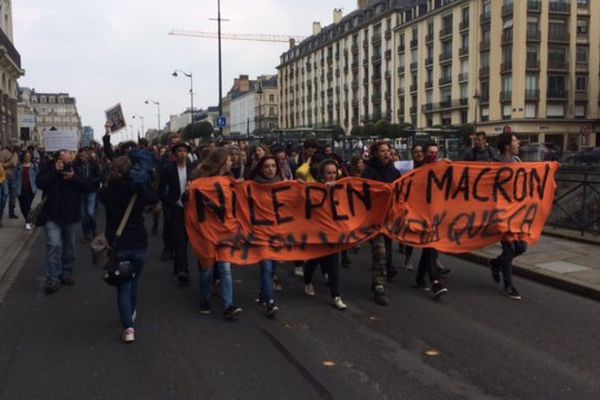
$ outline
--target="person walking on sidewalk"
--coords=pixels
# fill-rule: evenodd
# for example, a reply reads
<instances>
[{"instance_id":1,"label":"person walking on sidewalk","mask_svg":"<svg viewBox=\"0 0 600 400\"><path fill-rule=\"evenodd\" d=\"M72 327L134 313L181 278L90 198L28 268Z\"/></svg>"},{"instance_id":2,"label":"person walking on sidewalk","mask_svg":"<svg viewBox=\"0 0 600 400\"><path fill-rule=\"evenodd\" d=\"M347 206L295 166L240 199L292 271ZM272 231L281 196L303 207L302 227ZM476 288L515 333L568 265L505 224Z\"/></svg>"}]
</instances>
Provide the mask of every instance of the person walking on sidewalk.
<instances>
[{"instance_id":1,"label":"person walking on sidewalk","mask_svg":"<svg viewBox=\"0 0 600 400\"><path fill-rule=\"evenodd\" d=\"M37 188L35 183L39 172L38 167L32 160L32 154L28 151L23 154L23 161L16 169L15 174L16 194L18 198L21 212L25 220L25 229L29 231L33 228L29 219L29 214L33 200L37 191Z\"/></svg>"},{"instance_id":2,"label":"person walking on sidewalk","mask_svg":"<svg viewBox=\"0 0 600 400\"><path fill-rule=\"evenodd\" d=\"M439 279L440 271L438 267L437 262L439 255L436 249L432 248L423 248L416 275L416 287L423 290L427 291L431 290L433 295L434 299L438 299L443 295L447 294L448 292L447 288L442 285ZM439 146L435 143L431 143L426 146L424 163L427 164L434 163L439 161L438 155L439 151ZM431 284L431 288L425 283L425 275L427 275Z\"/></svg>"},{"instance_id":3,"label":"person walking on sidewalk","mask_svg":"<svg viewBox=\"0 0 600 400\"><path fill-rule=\"evenodd\" d=\"M165 167L160 182L158 193L163 205L163 210L169 221L168 225L169 231L168 233L174 254L174 273L177 277L180 283L185 284L189 283L190 279L187 252L188 240L185 223L183 196L186 192L188 183L191 179L191 173L192 169L188 157L190 150L190 146L183 142L175 144L172 150L175 156L176 160Z\"/></svg>"},{"instance_id":4,"label":"person walking on sidewalk","mask_svg":"<svg viewBox=\"0 0 600 400\"><path fill-rule=\"evenodd\" d=\"M521 300L522 297L514 286L512 280L512 266L514 258L519 256L525 253L527 249L527 244L518 238L510 235L506 235L501 239L502 252L497 258L490 260L490 264L492 276L495 283L499 284L501 281L500 273L502 273L504 287L502 294L514 300ZM500 155L500 161L507 163L518 163L522 162L518 155L520 147L520 142L511 131L500 134L498 138L498 148Z\"/></svg>"},{"instance_id":5,"label":"person walking on sidewalk","mask_svg":"<svg viewBox=\"0 0 600 400\"><path fill-rule=\"evenodd\" d=\"M96 212L97 193L100 188L102 177L101 171L98 164L90 159L89 153L89 149L83 149L79 152L76 164L78 169L83 177L90 182L93 190L82 195L81 210L81 222L83 237L83 243L88 243L97 235Z\"/></svg>"},{"instance_id":6,"label":"person walking on sidewalk","mask_svg":"<svg viewBox=\"0 0 600 400\"><path fill-rule=\"evenodd\" d=\"M315 291L312 282L312 278L317 266L320 264L325 273L328 278L328 285L330 289L333 305L339 310L345 310L347 307L341 298L339 286L340 266L340 253L336 253L330 255L307 261L304 267L304 282L305 284L304 293L309 296L315 296ZM338 162L332 159L327 159L320 163L318 177L319 181L333 186L341 173Z\"/></svg>"},{"instance_id":7,"label":"person walking on sidewalk","mask_svg":"<svg viewBox=\"0 0 600 400\"><path fill-rule=\"evenodd\" d=\"M274 318L279 311L279 307L274 299L274 280L277 263L273 260L265 259L260 261L260 279L261 277L260 291L257 302L266 306L266 314L268 318ZM277 160L274 155L267 154L260 159L250 175L250 180L260 184L271 184L283 181Z\"/></svg>"},{"instance_id":8,"label":"person walking on sidewalk","mask_svg":"<svg viewBox=\"0 0 600 400\"><path fill-rule=\"evenodd\" d=\"M400 177L400 173L395 167L391 157L389 143L382 141L376 141L370 148L370 158L366 164L362 177L366 179L388 183L391 183ZM372 241L372 287L375 302L381 305L385 305L389 304L389 298L385 292L385 285L387 278L387 262L388 258L386 252L385 235L378 235Z\"/></svg>"},{"instance_id":9,"label":"person walking on sidewalk","mask_svg":"<svg viewBox=\"0 0 600 400\"><path fill-rule=\"evenodd\" d=\"M224 312L223 314L225 319L234 319L242 313L242 308L233 304L233 282L230 262L217 261L214 266L198 265L200 270L200 297L199 308L201 314L210 314L210 296L214 269L218 270L220 281L220 292L224 305ZM229 150L221 147L210 152L206 158L193 172L193 179L199 179L207 177L231 176L231 170L232 162Z\"/></svg>"},{"instance_id":10,"label":"person walking on sidewalk","mask_svg":"<svg viewBox=\"0 0 600 400\"><path fill-rule=\"evenodd\" d=\"M81 195L92 190L91 184L77 170L72 164L70 153L66 150L59 150L55 155L53 162L40 172L35 183L38 188L44 191L46 199L41 212L46 221L45 228L47 239L47 245L45 262L46 268L46 277L45 290L47 294L55 293L59 288L60 283L68 286L74 284L73 275L74 253L76 230L81 215L80 211Z\"/></svg>"},{"instance_id":11,"label":"person walking on sidewalk","mask_svg":"<svg viewBox=\"0 0 600 400\"><path fill-rule=\"evenodd\" d=\"M139 280L144 267L148 242L143 213L145 208L158 202L158 198L150 187L145 187L130 181L129 176L132 166L131 160L126 156L122 156L115 159L112 164L107 186L99 192L99 199L104 204L106 212L106 225L105 234L109 243L113 243L113 248L119 261L128 261L132 264L135 274L134 278L127 282L117 285L117 302L120 318L123 328L122 340L127 343L135 341L134 321L137 315L136 309ZM131 200L136 193L137 195L127 222L120 237L115 241L116 233Z\"/></svg>"},{"instance_id":12,"label":"person walking on sidewalk","mask_svg":"<svg viewBox=\"0 0 600 400\"><path fill-rule=\"evenodd\" d=\"M13 145L7 146L0 151L0 162L4 168L4 170L6 177L5 188L3 188L7 193L9 212L9 218L13 219L17 219L18 217L15 212L16 206L16 190L14 173L19 164L18 146L14 143ZM0 214L4 213L4 204L0 210Z\"/></svg>"}]
</instances>

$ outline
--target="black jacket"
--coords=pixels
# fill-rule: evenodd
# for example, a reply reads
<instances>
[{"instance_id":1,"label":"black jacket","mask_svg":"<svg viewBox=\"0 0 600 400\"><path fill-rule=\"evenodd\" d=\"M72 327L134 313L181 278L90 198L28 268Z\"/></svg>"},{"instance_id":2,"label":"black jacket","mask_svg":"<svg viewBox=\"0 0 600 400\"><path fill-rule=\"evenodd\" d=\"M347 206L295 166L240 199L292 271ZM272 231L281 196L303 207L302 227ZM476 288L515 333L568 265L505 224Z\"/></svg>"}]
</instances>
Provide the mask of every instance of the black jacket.
<instances>
[{"instance_id":1,"label":"black jacket","mask_svg":"<svg viewBox=\"0 0 600 400\"><path fill-rule=\"evenodd\" d=\"M497 152L492 146L486 145L486 147L483 151L476 147L471 148L467 150L464 156L464 161L483 162L495 162L500 161L499 156Z\"/></svg>"},{"instance_id":2,"label":"black jacket","mask_svg":"<svg viewBox=\"0 0 600 400\"><path fill-rule=\"evenodd\" d=\"M362 174L362 178L368 179L380 182L391 183L400 178L401 174L395 167L393 162L391 162L386 165L381 164L377 159L371 159L366 163L366 167Z\"/></svg>"},{"instance_id":3,"label":"black jacket","mask_svg":"<svg viewBox=\"0 0 600 400\"><path fill-rule=\"evenodd\" d=\"M134 193L139 193L130 216L120 239L114 245L117 250L139 250L147 248L147 235L144 223L144 218L143 213L146 206L155 204L159 201L152 190L146 190L140 185L133 184L128 180L124 179L115 182L111 182L99 192L100 201L105 205L106 221L105 235L108 241L112 244L115 238L116 232L127 208L129 202Z\"/></svg>"},{"instance_id":4,"label":"black jacket","mask_svg":"<svg viewBox=\"0 0 600 400\"><path fill-rule=\"evenodd\" d=\"M81 205L81 193L92 192L92 186L90 182L82 176L80 172L76 166L73 167L75 174L71 180L64 180L62 173L57 172L53 163L49 163L38 175L36 179L36 186L44 192L44 195L47 199L43 207L42 212L46 220L55 222L68 224L80 221Z\"/></svg>"},{"instance_id":5,"label":"black jacket","mask_svg":"<svg viewBox=\"0 0 600 400\"><path fill-rule=\"evenodd\" d=\"M84 162L79 161L77 164L79 170L82 176L89 181L94 191L98 191L103 178L102 173L100 166L97 162L92 161Z\"/></svg>"},{"instance_id":6,"label":"black jacket","mask_svg":"<svg viewBox=\"0 0 600 400\"><path fill-rule=\"evenodd\" d=\"M178 200L180 200L183 194L180 190L179 178L177 165L176 161L171 163L166 165L165 164L160 181L158 192L160 200L165 204L171 206L175 206ZM189 162L186 164L187 174L187 181L191 181L191 174L192 168Z\"/></svg>"}]
</instances>

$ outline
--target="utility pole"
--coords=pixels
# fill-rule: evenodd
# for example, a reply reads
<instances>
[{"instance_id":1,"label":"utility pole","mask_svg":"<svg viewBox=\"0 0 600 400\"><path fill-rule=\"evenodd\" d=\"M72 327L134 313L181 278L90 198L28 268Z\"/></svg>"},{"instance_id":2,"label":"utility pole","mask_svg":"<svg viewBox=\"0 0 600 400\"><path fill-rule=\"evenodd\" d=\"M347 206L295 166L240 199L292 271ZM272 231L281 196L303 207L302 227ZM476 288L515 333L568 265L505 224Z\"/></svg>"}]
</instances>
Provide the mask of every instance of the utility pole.
<instances>
[{"instance_id":1,"label":"utility pole","mask_svg":"<svg viewBox=\"0 0 600 400\"><path fill-rule=\"evenodd\" d=\"M209 20L217 21L218 25L218 30L217 34L218 42L218 69L219 91L219 121L223 116L223 107L222 100L223 96L222 89L222 61L221 28L221 22L224 21L229 21L229 20L221 18L220 5L220 0L217 0L217 19L212 18ZM222 137L223 128L219 125L219 133Z\"/></svg>"}]
</instances>

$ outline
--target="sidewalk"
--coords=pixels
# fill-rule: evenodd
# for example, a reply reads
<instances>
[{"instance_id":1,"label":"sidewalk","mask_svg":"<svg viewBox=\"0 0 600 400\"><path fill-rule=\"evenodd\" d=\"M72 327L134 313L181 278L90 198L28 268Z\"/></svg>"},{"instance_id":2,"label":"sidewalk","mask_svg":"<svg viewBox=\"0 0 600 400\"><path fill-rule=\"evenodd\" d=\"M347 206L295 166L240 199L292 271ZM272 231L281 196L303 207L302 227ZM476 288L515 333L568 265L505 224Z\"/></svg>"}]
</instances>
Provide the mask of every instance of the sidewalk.
<instances>
[{"instance_id":1,"label":"sidewalk","mask_svg":"<svg viewBox=\"0 0 600 400\"><path fill-rule=\"evenodd\" d=\"M574 293L600 301L600 239L593 236L586 237L584 242L578 240L578 234L571 234L564 232L558 234L550 230L551 234L544 234L538 244L534 247L530 247L525 254L515 259L513 266L515 274ZM458 256L487 266L490 259L494 258L501 253L501 246L499 244L483 249Z\"/></svg>"},{"instance_id":2,"label":"sidewalk","mask_svg":"<svg viewBox=\"0 0 600 400\"><path fill-rule=\"evenodd\" d=\"M9 270L22 249L30 240L36 238L42 228L35 228L31 231L25 231L25 221L20 212L18 204L17 203L16 212L20 219L8 219L8 201L7 203L2 220L2 227L0 227L0 283L3 280L5 275ZM32 208L41 200L38 194L33 201Z\"/></svg>"}]
</instances>

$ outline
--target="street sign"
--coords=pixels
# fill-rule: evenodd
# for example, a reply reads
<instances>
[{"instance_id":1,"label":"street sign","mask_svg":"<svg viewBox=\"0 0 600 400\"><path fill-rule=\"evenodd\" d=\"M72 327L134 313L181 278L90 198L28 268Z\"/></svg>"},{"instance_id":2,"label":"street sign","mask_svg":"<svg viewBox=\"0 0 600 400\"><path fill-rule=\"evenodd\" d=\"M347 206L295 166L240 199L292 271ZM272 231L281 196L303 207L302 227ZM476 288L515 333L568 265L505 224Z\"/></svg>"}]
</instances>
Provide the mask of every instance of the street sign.
<instances>
[{"instance_id":1,"label":"street sign","mask_svg":"<svg viewBox=\"0 0 600 400\"><path fill-rule=\"evenodd\" d=\"M219 116L218 119L217 124L220 129L221 127L221 129L226 127L226 117L224 116Z\"/></svg>"}]
</instances>

